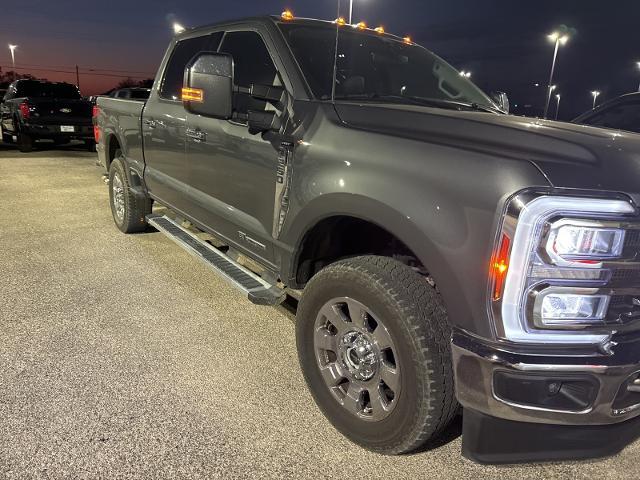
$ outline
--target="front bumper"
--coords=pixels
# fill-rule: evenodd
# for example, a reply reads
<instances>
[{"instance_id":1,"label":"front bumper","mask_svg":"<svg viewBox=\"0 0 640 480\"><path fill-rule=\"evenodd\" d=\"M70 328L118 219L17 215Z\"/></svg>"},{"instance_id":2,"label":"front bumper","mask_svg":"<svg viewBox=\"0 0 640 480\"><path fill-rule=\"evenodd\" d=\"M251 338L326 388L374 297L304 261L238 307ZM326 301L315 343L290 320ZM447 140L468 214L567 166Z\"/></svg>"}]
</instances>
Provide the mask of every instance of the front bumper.
<instances>
[{"instance_id":1,"label":"front bumper","mask_svg":"<svg viewBox=\"0 0 640 480\"><path fill-rule=\"evenodd\" d=\"M477 461L502 462L582 458L605 455L613 452L579 446L580 440L593 443L593 429L611 432L613 440L629 439L622 432L629 429L628 424L640 424L640 393L634 391L640 383L633 383L640 375L640 339L620 341L610 355L594 352L590 355L583 352L522 352L489 343L460 331L453 334L452 346L457 398L466 411L462 453ZM524 452L536 451L535 446L526 443L527 438L539 436L543 431L551 450L542 449L537 457ZM498 439L492 434L485 438L478 430L498 430L506 425L512 434L510 440ZM522 452L521 459L509 450L524 442L524 448L516 451ZM556 445L552 440L554 435L565 440Z\"/></svg>"}]
</instances>

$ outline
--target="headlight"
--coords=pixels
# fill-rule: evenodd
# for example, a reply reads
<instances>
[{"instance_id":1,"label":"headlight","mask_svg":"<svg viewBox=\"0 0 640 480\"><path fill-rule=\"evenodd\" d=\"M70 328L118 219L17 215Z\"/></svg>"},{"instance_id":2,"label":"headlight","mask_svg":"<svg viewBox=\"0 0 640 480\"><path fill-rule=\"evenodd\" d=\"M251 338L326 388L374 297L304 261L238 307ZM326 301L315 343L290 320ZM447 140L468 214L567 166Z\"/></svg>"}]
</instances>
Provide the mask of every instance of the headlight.
<instances>
[{"instance_id":1,"label":"headlight","mask_svg":"<svg viewBox=\"0 0 640 480\"><path fill-rule=\"evenodd\" d=\"M631 228L637 235L640 225L630 223L630 217L637 212L629 199L604 199L583 197L543 196L525 193L517 196L511 201L505 214L492 261L489 303L498 337L510 341L528 343L583 343L598 344L610 339L612 329L606 329L608 311L614 291L609 286L615 272L611 265L625 260L625 240ZM634 267L639 270L640 264L626 263L623 268ZM640 247L636 256L640 257Z\"/></svg>"},{"instance_id":2,"label":"headlight","mask_svg":"<svg viewBox=\"0 0 640 480\"><path fill-rule=\"evenodd\" d=\"M577 220L563 219L551 224L546 245L546 252L554 264L564 266L597 265L600 260L618 257L621 255L625 234L624 229L614 228L604 228L597 223Z\"/></svg>"},{"instance_id":3,"label":"headlight","mask_svg":"<svg viewBox=\"0 0 640 480\"><path fill-rule=\"evenodd\" d=\"M598 289L588 289L553 287L549 287L538 293L535 299L533 317L535 325L541 328L550 327L566 328L583 327L591 325L603 325L610 300L610 296L598 294Z\"/></svg>"}]
</instances>

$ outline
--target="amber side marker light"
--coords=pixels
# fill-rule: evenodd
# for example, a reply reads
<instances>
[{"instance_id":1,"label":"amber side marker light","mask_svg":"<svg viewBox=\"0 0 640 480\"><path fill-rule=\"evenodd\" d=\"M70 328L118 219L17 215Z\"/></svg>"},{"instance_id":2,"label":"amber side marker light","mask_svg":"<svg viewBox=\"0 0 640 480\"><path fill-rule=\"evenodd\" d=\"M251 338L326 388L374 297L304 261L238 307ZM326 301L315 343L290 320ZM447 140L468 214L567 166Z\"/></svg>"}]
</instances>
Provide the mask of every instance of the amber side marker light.
<instances>
[{"instance_id":1,"label":"amber side marker light","mask_svg":"<svg viewBox=\"0 0 640 480\"><path fill-rule=\"evenodd\" d=\"M493 279L493 289L492 298L495 302L500 299L502 295L507 274L509 265L509 257L511 244L511 240L507 235L503 233L497 252L495 252L491 264L490 274Z\"/></svg>"},{"instance_id":2,"label":"amber side marker light","mask_svg":"<svg viewBox=\"0 0 640 480\"><path fill-rule=\"evenodd\" d=\"M283 20L288 21L294 20L295 18L293 14L290 10L284 10L286 11L282 12L281 17Z\"/></svg>"},{"instance_id":3,"label":"amber side marker light","mask_svg":"<svg viewBox=\"0 0 640 480\"><path fill-rule=\"evenodd\" d=\"M203 91L202 89L188 88L182 88L182 100L185 101L199 102L203 102L204 98Z\"/></svg>"}]
</instances>

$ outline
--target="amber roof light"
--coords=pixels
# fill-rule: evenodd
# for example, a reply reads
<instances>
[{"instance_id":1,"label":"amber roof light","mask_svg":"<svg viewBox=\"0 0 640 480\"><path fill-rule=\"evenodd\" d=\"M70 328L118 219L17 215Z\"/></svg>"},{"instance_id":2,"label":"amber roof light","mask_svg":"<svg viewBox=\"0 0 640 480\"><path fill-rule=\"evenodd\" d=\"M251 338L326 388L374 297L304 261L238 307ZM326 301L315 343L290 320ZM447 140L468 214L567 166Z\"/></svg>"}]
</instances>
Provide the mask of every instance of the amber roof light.
<instances>
[{"instance_id":1,"label":"amber roof light","mask_svg":"<svg viewBox=\"0 0 640 480\"><path fill-rule=\"evenodd\" d=\"M288 21L294 20L295 18L293 14L290 10L284 10L286 11L282 12L281 17L283 20Z\"/></svg>"}]
</instances>

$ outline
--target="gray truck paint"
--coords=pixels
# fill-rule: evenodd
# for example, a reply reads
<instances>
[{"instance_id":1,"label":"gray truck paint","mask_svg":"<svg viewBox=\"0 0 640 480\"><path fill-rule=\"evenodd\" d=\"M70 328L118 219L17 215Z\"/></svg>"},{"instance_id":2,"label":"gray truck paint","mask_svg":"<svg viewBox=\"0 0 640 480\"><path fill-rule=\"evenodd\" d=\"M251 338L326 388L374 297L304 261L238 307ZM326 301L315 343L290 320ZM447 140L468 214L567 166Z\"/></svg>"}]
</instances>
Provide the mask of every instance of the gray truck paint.
<instances>
[{"instance_id":1,"label":"gray truck paint","mask_svg":"<svg viewBox=\"0 0 640 480\"><path fill-rule=\"evenodd\" d=\"M203 229L217 233L237 249L258 261L291 288L301 287L295 279L297 257L306 234L322 219L340 215L357 217L384 228L406 244L431 273L443 295L453 325L490 340L494 337L486 311L487 272L497 223L506 199L521 189L536 187L624 192L639 201L640 136L580 126L480 112L453 111L417 106L321 101L313 99L303 77L272 18L259 18L187 31L170 44L147 104L104 98L98 100L101 112L97 120L104 133L98 149L104 165L108 166L112 142L117 141L132 172L151 196L185 215ZM158 97L158 83L176 40L229 29L256 29L264 38L291 97L287 121L282 132L251 137L243 125L188 115L180 103ZM293 145L289 166L288 204L282 225L275 225L280 214L277 191L278 160L282 142ZM189 128L206 129L205 142L194 142L186 135ZM252 244L240 241L238 231L256 241Z\"/></svg>"}]
</instances>

